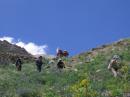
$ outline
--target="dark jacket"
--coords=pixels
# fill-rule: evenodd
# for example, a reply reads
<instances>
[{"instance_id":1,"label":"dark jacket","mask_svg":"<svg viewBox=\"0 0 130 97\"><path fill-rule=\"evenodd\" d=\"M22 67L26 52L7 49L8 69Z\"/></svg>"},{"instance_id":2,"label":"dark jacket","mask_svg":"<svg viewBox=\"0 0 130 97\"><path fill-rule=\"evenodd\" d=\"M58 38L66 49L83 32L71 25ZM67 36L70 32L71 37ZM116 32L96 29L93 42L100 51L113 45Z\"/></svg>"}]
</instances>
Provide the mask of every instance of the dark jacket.
<instances>
[{"instance_id":1,"label":"dark jacket","mask_svg":"<svg viewBox=\"0 0 130 97\"><path fill-rule=\"evenodd\" d=\"M43 62L39 60L36 60L36 65L38 66L42 66L43 64Z\"/></svg>"},{"instance_id":2,"label":"dark jacket","mask_svg":"<svg viewBox=\"0 0 130 97\"><path fill-rule=\"evenodd\" d=\"M64 62L60 61L57 63L57 67L63 69L61 68L65 68L65 66Z\"/></svg>"},{"instance_id":3,"label":"dark jacket","mask_svg":"<svg viewBox=\"0 0 130 97\"><path fill-rule=\"evenodd\" d=\"M21 59L17 59L16 64L16 66L21 65L22 65L22 63Z\"/></svg>"}]
</instances>

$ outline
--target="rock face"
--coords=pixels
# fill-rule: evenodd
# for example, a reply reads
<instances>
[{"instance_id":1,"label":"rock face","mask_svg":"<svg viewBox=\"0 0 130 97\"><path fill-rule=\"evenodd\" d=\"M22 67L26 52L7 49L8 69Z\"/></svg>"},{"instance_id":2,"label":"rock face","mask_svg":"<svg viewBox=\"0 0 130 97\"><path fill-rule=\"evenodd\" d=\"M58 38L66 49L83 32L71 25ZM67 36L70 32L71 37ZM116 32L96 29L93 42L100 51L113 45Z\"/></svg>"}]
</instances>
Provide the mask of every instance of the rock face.
<instances>
[{"instance_id":1,"label":"rock face","mask_svg":"<svg viewBox=\"0 0 130 97\"><path fill-rule=\"evenodd\" d=\"M15 63L15 62L18 56L19 57L23 59L23 60L28 61L32 59L34 57L32 55L28 53L25 49L13 44L11 44L8 42L4 40L5 41L0 41L0 65L6 65L10 63Z\"/></svg>"}]
</instances>

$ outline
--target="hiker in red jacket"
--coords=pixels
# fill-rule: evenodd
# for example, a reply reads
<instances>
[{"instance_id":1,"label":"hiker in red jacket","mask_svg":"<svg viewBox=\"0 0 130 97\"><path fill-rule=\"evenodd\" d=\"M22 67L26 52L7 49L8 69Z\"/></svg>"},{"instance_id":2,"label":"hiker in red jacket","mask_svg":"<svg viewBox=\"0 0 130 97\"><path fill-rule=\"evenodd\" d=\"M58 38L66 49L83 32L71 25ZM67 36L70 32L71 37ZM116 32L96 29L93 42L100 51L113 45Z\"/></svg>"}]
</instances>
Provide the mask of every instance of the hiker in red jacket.
<instances>
[{"instance_id":1,"label":"hiker in red jacket","mask_svg":"<svg viewBox=\"0 0 130 97\"><path fill-rule=\"evenodd\" d=\"M63 51L63 56L66 57L70 56L69 55L68 51L66 50Z\"/></svg>"}]
</instances>

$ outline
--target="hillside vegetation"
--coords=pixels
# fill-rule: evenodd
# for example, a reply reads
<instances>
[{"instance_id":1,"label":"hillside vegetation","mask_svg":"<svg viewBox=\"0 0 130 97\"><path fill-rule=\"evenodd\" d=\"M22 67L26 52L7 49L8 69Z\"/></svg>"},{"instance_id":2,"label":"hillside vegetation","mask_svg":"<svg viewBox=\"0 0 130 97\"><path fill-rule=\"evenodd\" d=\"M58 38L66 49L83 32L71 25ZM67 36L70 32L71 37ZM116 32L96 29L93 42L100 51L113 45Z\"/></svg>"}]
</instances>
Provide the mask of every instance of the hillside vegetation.
<instances>
[{"instance_id":1,"label":"hillside vegetation","mask_svg":"<svg viewBox=\"0 0 130 97\"><path fill-rule=\"evenodd\" d=\"M98 48L95 48L88 52L85 52L74 57L70 58L66 61L67 65L65 69L61 72L57 70L56 65L57 64L53 64L50 66L47 65L49 64L45 64L41 73L37 72L36 69L34 62L29 63L27 64L23 64L23 68L21 72L15 71L15 67L12 63L8 66L1 66L0 69L0 97L128 97L128 96L130 92L130 39L126 39L114 43L109 45L104 45ZM120 71L122 74L122 76L115 78L112 74L107 68L109 62L113 55L117 54L121 57L122 69L121 67Z\"/></svg>"}]
</instances>

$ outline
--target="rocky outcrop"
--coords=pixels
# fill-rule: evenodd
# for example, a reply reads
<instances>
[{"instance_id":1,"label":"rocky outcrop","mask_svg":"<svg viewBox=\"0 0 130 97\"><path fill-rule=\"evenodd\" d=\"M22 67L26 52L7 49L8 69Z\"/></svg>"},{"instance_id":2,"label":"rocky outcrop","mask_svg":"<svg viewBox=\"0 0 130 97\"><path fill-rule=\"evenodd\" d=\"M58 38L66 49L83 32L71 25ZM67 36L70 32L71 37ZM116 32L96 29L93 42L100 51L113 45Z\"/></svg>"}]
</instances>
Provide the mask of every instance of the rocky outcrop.
<instances>
[{"instance_id":1,"label":"rocky outcrop","mask_svg":"<svg viewBox=\"0 0 130 97\"><path fill-rule=\"evenodd\" d=\"M14 44L10 44L10 43L4 40L5 41L0 41L0 65L7 65L11 63L15 63L15 62L18 56L19 57L23 59L21 60L28 61L30 60L33 59L33 56L26 51L25 49L18 46Z\"/></svg>"}]
</instances>

